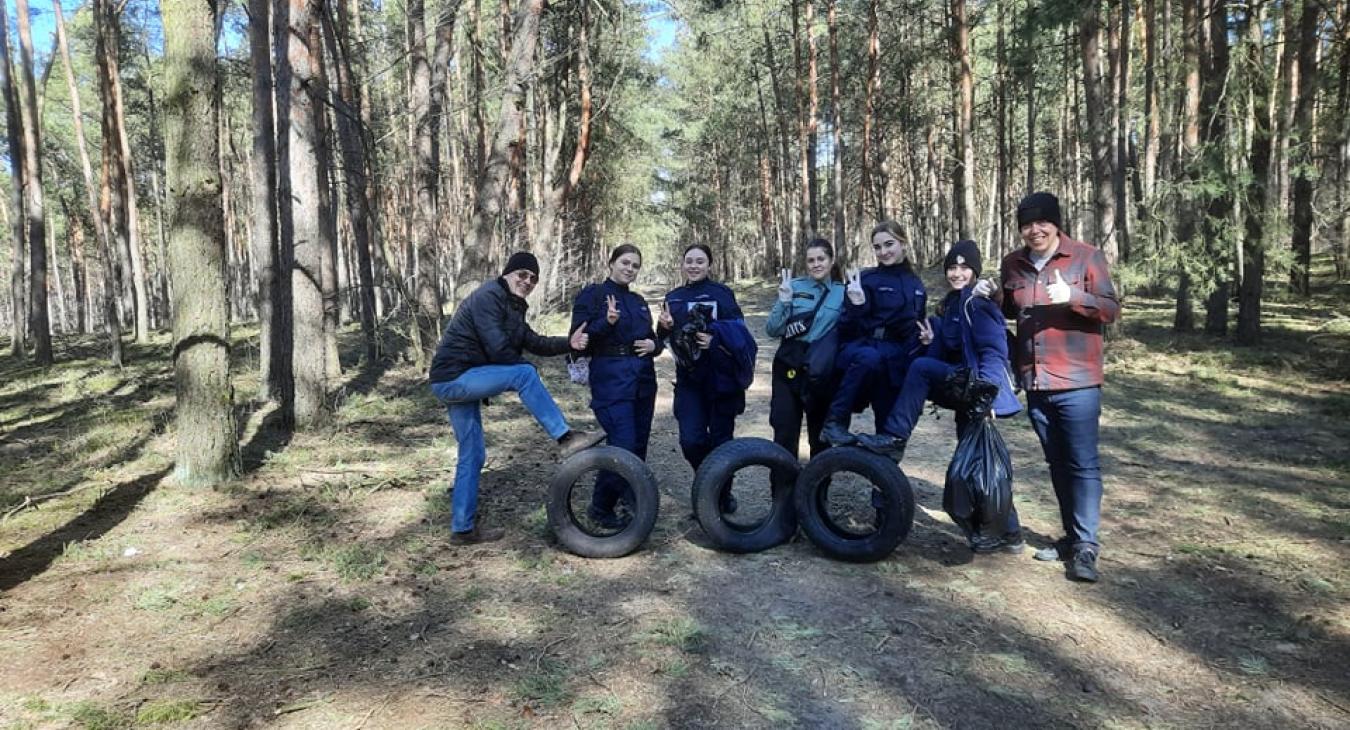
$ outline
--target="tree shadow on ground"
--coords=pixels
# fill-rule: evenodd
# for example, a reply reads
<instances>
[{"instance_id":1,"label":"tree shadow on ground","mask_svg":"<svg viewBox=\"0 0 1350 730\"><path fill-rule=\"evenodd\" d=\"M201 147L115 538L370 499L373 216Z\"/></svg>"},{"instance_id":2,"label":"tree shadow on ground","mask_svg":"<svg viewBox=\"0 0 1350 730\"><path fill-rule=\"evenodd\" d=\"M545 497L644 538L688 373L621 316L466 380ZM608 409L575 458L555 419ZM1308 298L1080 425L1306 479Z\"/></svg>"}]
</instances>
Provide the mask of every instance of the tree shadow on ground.
<instances>
[{"instance_id":1,"label":"tree shadow on ground","mask_svg":"<svg viewBox=\"0 0 1350 730\"><path fill-rule=\"evenodd\" d=\"M169 474L171 467L164 468L121 483L104 492L92 506L59 528L12 552L0 562L0 590L8 590L42 573L61 555L67 544L97 539L111 530L127 518L140 502Z\"/></svg>"}]
</instances>

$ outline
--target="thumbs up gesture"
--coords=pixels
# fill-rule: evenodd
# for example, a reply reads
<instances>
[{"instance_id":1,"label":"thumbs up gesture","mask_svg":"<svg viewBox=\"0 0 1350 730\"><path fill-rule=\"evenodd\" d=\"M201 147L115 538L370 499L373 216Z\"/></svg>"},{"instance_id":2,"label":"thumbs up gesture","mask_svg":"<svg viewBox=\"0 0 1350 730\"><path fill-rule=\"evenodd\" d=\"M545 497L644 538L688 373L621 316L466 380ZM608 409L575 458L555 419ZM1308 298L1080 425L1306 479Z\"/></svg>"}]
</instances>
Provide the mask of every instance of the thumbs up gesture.
<instances>
[{"instance_id":1,"label":"thumbs up gesture","mask_svg":"<svg viewBox=\"0 0 1350 730\"><path fill-rule=\"evenodd\" d=\"M606 319L609 324L612 325L617 322L620 317L620 311L619 311L616 299L613 295L608 295L606 299L607 306Z\"/></svg>"},{"instance_id":2,"label":"thumbs up gesture","mask_svg":"<svg viewBox=\"0 0 1350 730\"><path fill-rule=\"evenodd\" d=\"M569 344L572 350L580 352L585 350L589 343L589 335L585 332L587 325L584 321L572 334L569 339Z\"/></svg>"},{"instance_id":3,"label":"thumbs up gesture","mask_svg":"<svg viewBox=\"0 0 1350 730\"><path fill-rule=\"evenodd\" d=\"M862 306L866 301L866 296L861 284L859 270L853 269L848 272L848 278L846 286L846 295L849 301L856 306Z\"/></svg>"},{"instance_id":4,"label":"thumbs up gesture","mask_svg":"<svg viewBox=\"0 0 1350 730\"><path fill-rule=\"evenodd\" d=\"M1047 291L1051 304L1064 304L1069 302L1071 298L1071 288L1069 284L1063 280L1060 270L1056 269L1054 273L1055 277L1055 281L1047 286Z\"/></svg>"},{"instance_id":5,"label":"thumbs up gesture","mask_svg":"<svg viewBox=\"0 0 1350 730\"><path fill-rule=\"evenodd\" d=\"M779 301L785 304L792 302L791 274L791 270L787 268L780 269L780 283L778 289L778 297Z\"/></svg>"}]
</instances>

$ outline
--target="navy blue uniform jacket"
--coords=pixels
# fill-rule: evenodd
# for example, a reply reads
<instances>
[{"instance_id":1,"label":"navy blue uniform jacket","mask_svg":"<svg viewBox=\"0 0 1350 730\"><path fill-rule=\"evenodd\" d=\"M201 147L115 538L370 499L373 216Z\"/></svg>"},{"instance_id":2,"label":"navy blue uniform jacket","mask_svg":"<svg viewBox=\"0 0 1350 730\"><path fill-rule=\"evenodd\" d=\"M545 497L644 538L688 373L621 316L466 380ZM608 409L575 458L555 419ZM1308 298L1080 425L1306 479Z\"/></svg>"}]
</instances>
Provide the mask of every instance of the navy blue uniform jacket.
<instances>
[{"instance_id":1,"label":"navy blue uniform jacket","mask_svg":"<svg viewBox=\"0 0 1350 730\"><path fill-rule=\"evenodd\" d=\"M993 410L998 417L1010 416L1022 410L1016 397L1008 355L1008 337L1003 315L998 305L988 298L973 296L973 287L949 293L939 307L939 315L931 319L935 336L928 349L927 356L947 363L971 368L984 380L999 385L999 392L994 401Z\"/></svg>"},{"instance_id":2,"label":"navy blue uniform jacket","mask_svg":"<svg viewBox=\"0 0 1350 730\"><path fill-rule=\"evenodd\" d=\"M574 304L570 331L574 332L584 322L590 337L587 353L592 355L589 380L594 408L620 401L649 397L656 392L657 384L653 362L654 356L660 352L661 345L654 332L650 310L645 300L627 287L606 279L603 283L589 285L578 294ZM604 353L611 347L631 347L635 340L650 339L657 343L657 350L650 356L608 356ZM612 325L607 320L607 299L610 295L614 297L620 313L619 319Z\"/></svg>"}]
</instances>

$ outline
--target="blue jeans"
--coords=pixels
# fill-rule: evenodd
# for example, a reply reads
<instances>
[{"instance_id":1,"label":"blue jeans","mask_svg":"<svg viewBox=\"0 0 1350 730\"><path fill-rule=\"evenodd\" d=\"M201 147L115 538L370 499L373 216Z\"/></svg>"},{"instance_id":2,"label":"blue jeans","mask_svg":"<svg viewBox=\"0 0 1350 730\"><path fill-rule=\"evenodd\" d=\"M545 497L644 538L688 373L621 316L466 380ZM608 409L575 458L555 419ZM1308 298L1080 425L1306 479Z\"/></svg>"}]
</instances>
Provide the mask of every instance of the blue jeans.
<instances>
[{"instance_id":1,"label":"blue jeans","mask_svg":"<svg viewBox=\"0 0 1350 730\"><path fill-rule=\"evenodd\" d=\"M1098 450L1101 397L1100 387L1093 387L1059 391L1028 391L1028 413L1033 427L1041 443L1059 506L1065 538L1075 548L1099 549L1098 534L1101 501L1103 493Z\"/></svg>"},{"instance_id":2,"label":"blue jeans","mask_svg":"<svg viewBox=\"0 0 1350 730\"><path fill-rule=\"evenodd\" d=\"M523 404L549 436L556 440L568 432L569 428L562 414L532 365L522 363L511 365L487 365L471 368L452 381L431 384L432 393L447 406L448 415L458 443L458 453L452 499L452 531L466 532L474 529L480 473L486 458L479 403L484 399L508 391L517 391Z\"/></svg>"}]
</instances>

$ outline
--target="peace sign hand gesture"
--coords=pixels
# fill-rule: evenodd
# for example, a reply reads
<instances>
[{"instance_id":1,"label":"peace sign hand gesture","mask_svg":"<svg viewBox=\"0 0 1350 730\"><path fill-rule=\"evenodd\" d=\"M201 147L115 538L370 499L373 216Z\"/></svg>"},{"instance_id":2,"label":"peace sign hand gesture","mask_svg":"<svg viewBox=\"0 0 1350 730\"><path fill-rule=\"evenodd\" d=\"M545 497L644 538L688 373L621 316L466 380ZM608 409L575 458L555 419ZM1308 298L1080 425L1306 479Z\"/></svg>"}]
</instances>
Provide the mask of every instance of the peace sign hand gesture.
<instances>
[{"instance_id":1,"label":"peace sign hand gesture","mask_svg":"<svg viewBox=\"0 0 1350 730\"><path fill-rule=\"evenodd\" d=\"M612 295L608 295L606 299L607 305L606 319L609 324L612 325L616 323L620 317L620 312L618 308L616 298Z\"/></svg>"},{"instance_id":2,"label":"peace sign hand gesture","mask_svg":"<svg viewBox=\"0 0 1350 730\"><path fill-rule=\"evenodd\" d=\"M927 346L934 340L934 331L929 321L925 319L918 322L919 337L921 344Z\"/></svg>"},{"instance_id":3,"label":"peace sign hand gesture","mask_svg":"<svg viewBox=\"0 0 1350 730\"><path fill-rule=\"evenodd\" d=\"M661 305L661 311L658 320L659 328L667 330L673 329L674 325L673 317L669 310L668 303L663 301Z\"/></svg>"},{"instance_id":4,"label":"peace sign hand gesture","mask_svg":"<svg viewBox=\"0 0 1350 730\"><path fill-rule=\"evenodd\" d=\"M780 269L780 283L778 287L778 300L786 305L792 301L791 270L787 268Z\"/></svg>"},{"instance_id":5,"label":"peace sign hand gesture","mask_svg":"<svg viewBox=\"0 0 1350 730\"><path fill-rule=\"evenodd\" d=\"M846 295L850 303L856 306L862 306L866 301L866 296L861 284L859 270L853 269L848 272L848 278L846 288Z\"/></svg>"}]
</instances>

